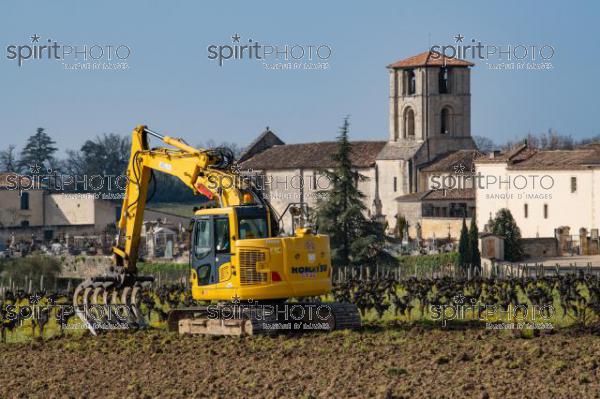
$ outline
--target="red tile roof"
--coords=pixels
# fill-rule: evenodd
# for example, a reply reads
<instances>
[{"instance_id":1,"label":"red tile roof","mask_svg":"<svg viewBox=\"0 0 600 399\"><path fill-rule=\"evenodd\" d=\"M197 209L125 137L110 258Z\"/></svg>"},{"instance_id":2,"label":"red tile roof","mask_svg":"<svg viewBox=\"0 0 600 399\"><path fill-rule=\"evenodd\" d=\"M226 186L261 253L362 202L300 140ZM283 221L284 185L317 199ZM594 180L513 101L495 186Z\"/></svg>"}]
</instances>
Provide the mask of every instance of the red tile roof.
<instances>
[{"instance_id":1,"label":"red tile roof","mask_svg":"<svg viewBox=\"0 0 600 399\"><path fill-rule=\"evenodd\" d=\"M470 67L475 65L473 63L460 59L447 57L438 52L430 50L420 54L401 60L395 62L387 66L389 68L402 68L423 67L446 66L455 66Z\"/></svg>"},{"instance_id":2,"label":"red tile roof","mask_svg":"<svg viewBox=\"0 0 600 399\"><path fill-rule=\"evenodd\" d=\"M290 169L307 168L331 168L336 166L336 162L333 161L332 156L338 149L338 142L317 142L311 143L276 145L261 152L242 162L240 167L258 170ZM353 166L360 168L370 167L375 164L378 155L386 143L385 141L351 141L352 147L350 158Z\"/></svg>"}]
</instances>

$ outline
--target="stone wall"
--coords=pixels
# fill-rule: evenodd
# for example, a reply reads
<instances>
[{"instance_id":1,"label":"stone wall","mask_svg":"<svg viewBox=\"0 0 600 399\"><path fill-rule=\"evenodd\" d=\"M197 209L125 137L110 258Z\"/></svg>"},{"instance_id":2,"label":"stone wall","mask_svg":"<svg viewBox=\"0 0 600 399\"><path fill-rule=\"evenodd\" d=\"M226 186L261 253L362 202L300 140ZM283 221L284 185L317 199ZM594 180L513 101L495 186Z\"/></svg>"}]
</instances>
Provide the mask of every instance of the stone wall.
<instances>
[{"instance_id":1,"label":"stone wall","mask_svg":"<svg viewBox=\"0 0 600 399\"><path fill-rule=\"evenodd\" d=\"M427 239L435 237L437 239L446 239L450 233L450 238L459 239L462 226L463 218L422 218L421 223L421 236L423 239ZM470 219L466 219L467 227L470 223Z\"/></svg>"},{"instance_id":2,"label":"stone wall","mask_svg":"<svg viewBox=\"0 0 600 399\"><path fill-rule=\"evenodd\" d=\"M552 257L559 256L558 245L558 240L553 237L548 237L544 238L525 238L521 240L525 255L533 258L540 257Z\"/></svg>"},{"instance_id":3,"label":"stone wall","mask_svg":"<svg viewBox=\"0 0 600 399\"><path fill-rule=\"evenodd\" d=\"M89 256L85 255L73 256L69 255L59 257L62 266L61 277L64 278L74 278L83 279L99 275L103 275L107 273L109 268L112 264L112 256L103 256L99 255L95 256Z\"/></svg>"}]
</instances>

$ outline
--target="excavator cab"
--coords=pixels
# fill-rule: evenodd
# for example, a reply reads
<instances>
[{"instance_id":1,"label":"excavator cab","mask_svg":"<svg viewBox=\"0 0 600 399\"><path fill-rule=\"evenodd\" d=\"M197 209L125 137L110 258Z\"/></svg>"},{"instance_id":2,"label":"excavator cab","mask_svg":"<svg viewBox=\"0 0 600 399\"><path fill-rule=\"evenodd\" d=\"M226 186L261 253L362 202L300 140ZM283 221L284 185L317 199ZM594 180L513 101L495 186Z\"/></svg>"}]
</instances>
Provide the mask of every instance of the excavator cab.
<instances>
[{"instance_id":1,"label":"excavator cab","mask_svg":"<svg viewBox=\"0 0 600 399\"><path fill-rule=\"evenodd\" d=\"M190 266L195 273L197 285L204 286L219 283L219 271L222 266L231 264L232 248L237 240L264 238L269 237L268 218L265 208L261 206L240 206L233 208L224 208L216 210L206 210L198 211L193 219L193 225L190 255Z\"/></svg>"}]
</instances>

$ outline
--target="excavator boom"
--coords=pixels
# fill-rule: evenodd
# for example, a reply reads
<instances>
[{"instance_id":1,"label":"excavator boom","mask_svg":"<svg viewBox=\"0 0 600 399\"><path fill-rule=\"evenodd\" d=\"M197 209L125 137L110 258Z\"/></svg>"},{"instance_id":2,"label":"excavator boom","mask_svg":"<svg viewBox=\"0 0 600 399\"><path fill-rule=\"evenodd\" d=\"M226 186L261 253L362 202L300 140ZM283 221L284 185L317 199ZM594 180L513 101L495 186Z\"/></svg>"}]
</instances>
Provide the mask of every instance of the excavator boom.
<instances>
[{"instance_id":1,"label":"excavator boom","mask_svg":"<svg viewBox=\"0 0 600 399\"><path fill-rule=\"evenodd\" d=\"M241 205L243 198L243 194L240 186L241 180L230 170L223 168L223 159L209 150L197 149L187 144L181 139L161 135L143 126L139 126L133 131L132 138L131 152L127 172L128 183L122 205L121 216L118 226L119 230L124 233L124 245L113 248L116 266L123 267L126 273L135 273L141 229L143 222L143 215L147 200L149 184L153 171L157 171L177 177L196 194L205 196L210 200L217 197L221 207ZM175 150L162 147L149 149L148 136L152 136L175 148ZM218 184L225 179L232 184Z\"/></svg>"}]
</instances>

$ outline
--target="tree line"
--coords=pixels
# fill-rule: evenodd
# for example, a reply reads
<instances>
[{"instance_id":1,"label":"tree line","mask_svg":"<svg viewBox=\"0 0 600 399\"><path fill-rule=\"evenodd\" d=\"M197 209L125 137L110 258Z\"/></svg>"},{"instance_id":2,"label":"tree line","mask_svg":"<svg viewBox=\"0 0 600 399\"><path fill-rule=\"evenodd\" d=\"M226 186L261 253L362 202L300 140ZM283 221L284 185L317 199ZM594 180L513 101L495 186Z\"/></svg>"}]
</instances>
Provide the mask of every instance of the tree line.
<instances>
[{"instance_id":1,"label":"tree line","mask_svg":"<svg viewBox=\"0 0 600 399\"><path fill-rule=\"evenodd\" d=\"M117 176L124 175L129 160L131 143L129 136L112 133L105 133L85 141L79 149L66 151L66 156L59 158L55 140L49 135L43 127L39 127L33 135L29 136L24 147L19 152L15 145L11 144L5 149L0 152L0 172L5 172L28 175L40 175L55 176L59 175L82 176ZM156 172L154 183L161 188L155 191L152 201L157 202L180 202L198 200L188 188L181 184L177 178ZM218 144L211 140L202 145L197 146L203 148L226 147L232 150L235 156L239 155L241 148L237 144L225 142ZM101 192L119 192L119 187L105 187Z\"/></svg>"},{"instance_id":2,"label":"tree line","mask_svg":"<svg viewBox=\"0 0 600 399\"><path fill-rule=\"evenodd\" d=\"M474 135L473 138L478 149L483 152L489 152L499 150L505 151L510 149L521 143L526 142L530 148L542 150L570 150L582 147L588 144L595 143L600 143L600 134L591 137L578 140L569 135L565 135L558 133L555 129L550 129L546 132L542 132L537 134L529 133L520 139L510 139L502 143L498 143L487 137Z\"/></svg>"}]
</instances>

